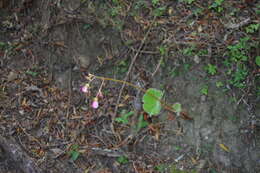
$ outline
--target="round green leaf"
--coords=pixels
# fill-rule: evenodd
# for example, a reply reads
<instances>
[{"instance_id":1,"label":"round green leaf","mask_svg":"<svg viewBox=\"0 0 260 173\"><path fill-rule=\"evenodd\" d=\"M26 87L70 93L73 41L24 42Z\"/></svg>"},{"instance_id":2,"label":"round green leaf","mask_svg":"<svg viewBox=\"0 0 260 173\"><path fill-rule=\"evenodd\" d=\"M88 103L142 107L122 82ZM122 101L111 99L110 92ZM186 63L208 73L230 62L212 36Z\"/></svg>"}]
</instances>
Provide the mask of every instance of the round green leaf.
<instances>
[{"instance_id":1,"label":"round green leaf","mask_svg":"<svg viewBox=\"0 0 260 173\"><path fill-rule=\"evenodd\" d=\"M142 100L143 102L143 108L150 116L159 114L161 109L161 105L160 100L162 98L163 94L163 92L159 90L153 88L149 88L151 89L148 89L144 95Z\"/></svg>"}]
</instances>

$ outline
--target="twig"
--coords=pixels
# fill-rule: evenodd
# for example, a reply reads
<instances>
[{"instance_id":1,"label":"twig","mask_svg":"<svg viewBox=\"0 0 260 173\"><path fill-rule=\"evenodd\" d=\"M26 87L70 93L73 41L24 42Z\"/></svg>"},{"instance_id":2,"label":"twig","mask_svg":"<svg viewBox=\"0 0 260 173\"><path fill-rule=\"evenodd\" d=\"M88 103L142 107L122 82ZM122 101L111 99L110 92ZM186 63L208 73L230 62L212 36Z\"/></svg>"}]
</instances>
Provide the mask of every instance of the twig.
<instances>
[{"instance_id":1,"label":"twig","mask_svg":"<svg viewBox=\"0 0 260 173\"><path fill-rule=\"evenodd\" d=\"M152 74L152 77L154 77L154 76L159 69L161 64L163 60L163 56L162 55L157 65L155 70Z\"/></svg>"},{"instance_id":2,"label":"twig","mask_svg":"<svg viewBox=\"0 0 260 173\"><path fill-rule=\"evenodd\" d=\"M141 50L140 49L139 53L144 54L159 54L159 52L157 51ZM135 52L138 52L138 50L134 49L134 48L129 46L129 50L130 49Z\"/></svg>"},{"instance_id":3,"label":"twig","mask_svg":"<svg viewBox=\"0 0 260 173\"><path fill-rule=\"evenodd\" d=\"M153 24L154 24L156 17L154 17L153 21L150 26L143 39L140 46L139 47L135 55L132 60L127 73L125 79L124 77L124 81L127 81L128 78L134 64L146 40L151 30ZM118 112L118 106L123 92L124 86L125 88L126 83L123 83L123 84L120 90L119 95L117 100L116 105L114 112L112 116L111 129L114 134L119 137L120 140L120 136L118 135L116 135L114 128L114 120L116 116L117 110Z\"/></svg>"},{"instance_id":4,"label":"twig","mask_svg":"<svg viewBox=\"0 0 260 173\"><path fill-rule=\"evenodd\" d=\"M250 18L246 18L246 19L240 22L241 23L237 23L233 24L235 23L229 24L224 24L225 27L229 29L236 29L248 24L250 22Z\"/></svg>"},{"instance_id":5,"label":"twig","mask_svg":"<svg viewBox=\"0 0 260 173\"><path fill-rule=\"evenodd\" d=\"M138 49L135 55L132 60L127 73L125 79L124 77L124 81L127 81L128 78L134 64L139 54L139 53L141 50L147 38L149 33L150 33L153 23L154 24L156 17L154 17L153 21L145 35L141 43L141 44ZM122 95L123 90L126 84L124 82L120 90L116 105L113 117L112 118L112 124L114 121L114 119L118 110L118 106Z\"/></svg>"}]
</instances>

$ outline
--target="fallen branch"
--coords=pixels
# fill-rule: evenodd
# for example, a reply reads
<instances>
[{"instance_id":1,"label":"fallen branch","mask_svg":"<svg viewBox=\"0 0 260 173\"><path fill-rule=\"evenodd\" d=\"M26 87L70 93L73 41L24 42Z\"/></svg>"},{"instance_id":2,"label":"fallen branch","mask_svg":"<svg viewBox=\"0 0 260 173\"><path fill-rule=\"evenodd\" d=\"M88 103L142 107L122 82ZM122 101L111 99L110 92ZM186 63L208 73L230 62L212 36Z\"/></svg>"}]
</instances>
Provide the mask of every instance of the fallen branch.
<instances>
[{"instance_id":1,"label":"fallen branch","mask_svg":"<svg viewBox=\"0 0 260 173\"><path fill-rule=\"evenodd\" d=\"M239 23L234 23L236 24L232 23L231 24L229 23L230 24L225 24L225 27L228 29L236 29L248 24L250 22L250 18L248 18L244 20Z\"/></svg>"}]
</instances>

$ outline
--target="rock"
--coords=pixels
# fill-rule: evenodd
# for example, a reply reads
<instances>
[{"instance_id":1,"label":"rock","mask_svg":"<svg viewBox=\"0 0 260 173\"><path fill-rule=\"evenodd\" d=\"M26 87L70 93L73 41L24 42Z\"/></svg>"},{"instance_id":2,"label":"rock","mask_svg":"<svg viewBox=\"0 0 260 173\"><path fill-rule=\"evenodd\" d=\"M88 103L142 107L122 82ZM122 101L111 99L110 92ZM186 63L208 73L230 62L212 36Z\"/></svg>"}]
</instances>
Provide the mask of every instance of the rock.
<instances>
[{"instance_id":1,"label":"rock","mask_svg":"<svg viewBox=\"0 0 260 173\"><path fill-rule=\"evenodd\" d=\"M195 55L194 58L194 62L198 64L199 64L201 60L198 55Z\"/></svg>"},{"instance_id":2,"label":"rock","mask_svg":"<svg viewBox=\"0 0 260 173\"><path fill-rule=\"evenodd\" d=\"M8 82L12 81L16 79L18 75L16 72L11 71L8 75L7 78Z\"/></svg>"},{"instance_id":3,"label":"rock","mask_svg":"<svg viewBox=\"0 0 260 173\"><path fill-rule=\"evenodd\" d=\"M86 56L82 55L79 56L75 59L77 59L80 66L80 67L87 68L89 67L90 63L90 58Z\"/></svg>"}]
</instances>

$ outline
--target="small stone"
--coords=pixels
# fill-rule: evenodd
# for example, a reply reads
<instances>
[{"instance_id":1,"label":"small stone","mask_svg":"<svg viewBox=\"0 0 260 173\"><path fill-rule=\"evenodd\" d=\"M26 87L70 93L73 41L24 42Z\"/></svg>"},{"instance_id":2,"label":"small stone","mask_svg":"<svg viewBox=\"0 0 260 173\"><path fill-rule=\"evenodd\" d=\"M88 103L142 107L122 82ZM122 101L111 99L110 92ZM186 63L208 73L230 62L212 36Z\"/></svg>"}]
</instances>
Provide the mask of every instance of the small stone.
<instances>
[{"instance_id":1,"label":"small stone","mask_svg":"<svg viewBox=\"0 0 260 173\"><path fill-rule=\"evenodd\" d=\"M77 57L80 66L84 68L88 68L90 64L90 58L86 56L80 55L79 57L78 55L78 59Z\"/></svg>"},{"instance_id":2,"label":"small stone","mask_svg":"<svg viewBox=\"0 0 260 173\"><path fill-rule=\"evenodd\" d=\"M49 150L52 151L55 155L59 155L64 152L62 151L64 150L62 150L58 148L53 148Z\"/></svg>"},{"instance_id":3,"label":"small stone","mask_svg":"<svg viewBox=\"0 0 260 173\"><path fill-rule=\"evenodd\" d=\"M17 78L18 74L12 71L8 74L7 81L8 79L8 82L15 80Z\"/></svg>"},{"instance_id":4,"label":"small stone","mask_svg":"<svg viewBox=\"0 0 260 173\"><path fill-rule=\"evenodd\" d=\"M204 95L202 95L200 99L202 101L200 102L205 102L206 100L206 96Z\"/></svg>"},{"instance_id":5,"label":"small stone","mask_svg":"<svg viewBox=\"0 0 260 173\"><path fill-rule=\"evenodd\" d=\"M19 110L19 112L22 116L23 115L25 114L24 110Z\"/></svg>"},{"instance_id":6,"label":"small stone","mask_svg":"<svg viewBox=\"0 0 260 173\"><path fill-rule=\"evenodd\" d=\"M194 58L195 63L199 64L201 60L198 55L195 55Z\"/></svg>"}]
</instances>

